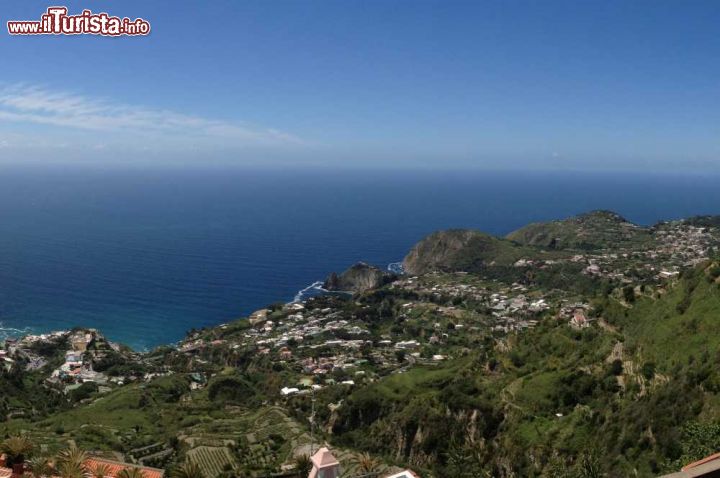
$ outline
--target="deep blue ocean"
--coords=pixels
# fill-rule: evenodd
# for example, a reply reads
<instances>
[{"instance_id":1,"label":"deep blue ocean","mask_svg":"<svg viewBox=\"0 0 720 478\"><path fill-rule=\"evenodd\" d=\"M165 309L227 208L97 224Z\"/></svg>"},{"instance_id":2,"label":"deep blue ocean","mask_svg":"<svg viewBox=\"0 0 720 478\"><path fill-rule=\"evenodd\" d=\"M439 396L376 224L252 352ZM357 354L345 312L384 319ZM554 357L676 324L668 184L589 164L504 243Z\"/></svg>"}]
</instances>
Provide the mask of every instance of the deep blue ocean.
<instances>
[{"instance_id":1,"label":"deep blue ocean","mask_svg":"<svg viewBox=\"0 0 720 478\"><path fill-rule=\"evenodd\" d=\"M299 290L360 260L384 267L401 259L414 243L433 230L455 227L476 228L493 234L505 234L530 222L559 218L594 209L611 209L642 225L697 214L720 214L720 176L692 174L669 176L651 174L435 172L372 172L308 170L270 171L175 169L6 168L0 170L0 334L55 330L76 326L97 327L112 339L143 349L180 340L189 328L214 325L246 314L269 303L292 300Z\"/></svg>"}]
</instances>

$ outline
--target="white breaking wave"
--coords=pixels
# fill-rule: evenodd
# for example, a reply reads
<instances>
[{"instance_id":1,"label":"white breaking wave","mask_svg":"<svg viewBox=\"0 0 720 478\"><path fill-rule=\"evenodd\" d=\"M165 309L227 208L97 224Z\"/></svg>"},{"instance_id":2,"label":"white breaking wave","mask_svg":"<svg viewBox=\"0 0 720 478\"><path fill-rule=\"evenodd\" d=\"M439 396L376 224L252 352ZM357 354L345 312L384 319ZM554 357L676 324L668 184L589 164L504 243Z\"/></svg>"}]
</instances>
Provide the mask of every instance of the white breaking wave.
<instances>
[{"instance_id":1,"label":"white breaking wave","mask_svg":"<svg viewBox=\"0 0 720 478\"><path fill-rule=\"evenodd\" d=\"M30 334L32 331L32 329L28 327L22 329L11 327L7 327L0 321L0 339L4 339L12 337L18 337Z\"/></svg>"},{"instance_id":2,"label":"white breaking wave","mask_svg":"<svg viewBox=\"0 0 720 478\"><path fill-rule=\"evenodd\" d=\"M294 297L293 302L302 302L306 296L311 295L314 291L318 293L329 292L322 287L323 283L322 281L317 281L299 291L298 291Z\"/></svg>"},{"instance_id":3,"label":"white breaking wave","mask_svg":"<svg viewBox=\"0 0 720 478\"><path fill-rule=\"evenodd\" d=\"M321 281L316 281L297 292L292 302L302 302L308 298L323 293L327 293L328 291L322 287L324 283ZM395 262L388 264L387 269L389 271L396 274L404 274L404 269L401 262Z\"/></svg>"}]
</instances>

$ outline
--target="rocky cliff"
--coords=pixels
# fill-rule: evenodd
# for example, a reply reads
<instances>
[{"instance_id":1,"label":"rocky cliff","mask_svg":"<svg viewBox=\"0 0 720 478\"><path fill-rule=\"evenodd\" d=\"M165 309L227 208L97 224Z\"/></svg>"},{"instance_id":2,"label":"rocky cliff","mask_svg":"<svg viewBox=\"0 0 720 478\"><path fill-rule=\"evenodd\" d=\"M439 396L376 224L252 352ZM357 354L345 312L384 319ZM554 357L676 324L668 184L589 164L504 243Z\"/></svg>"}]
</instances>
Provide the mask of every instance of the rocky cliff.
<instances>
[{"instance_id":1,"label":"rocky cliff","mask_svg":"<svg viewBox=\"0 0 720 478\"><path fill-rule=\"evenodd\" d=\"M507 240L489 235L478 231L462 229L435 232L428 236L415 245L405 258L402 265L408 274L421 274L432 271L474 271L489 266L510 264L527 253L523 248Z\"/></svg>"},{"instance_id":2,"label":"rocky cliff","mask_svg":"<svg viewBox=\"0 0 720 478\"><path fill-rule=\"evenodd\" d=\"M365 263L359 262L340 274L331 273L325 281L323 286L326 290L335 291L360 292L379 287L392 281L395 275Z\"/></svg>"}]
</instances>

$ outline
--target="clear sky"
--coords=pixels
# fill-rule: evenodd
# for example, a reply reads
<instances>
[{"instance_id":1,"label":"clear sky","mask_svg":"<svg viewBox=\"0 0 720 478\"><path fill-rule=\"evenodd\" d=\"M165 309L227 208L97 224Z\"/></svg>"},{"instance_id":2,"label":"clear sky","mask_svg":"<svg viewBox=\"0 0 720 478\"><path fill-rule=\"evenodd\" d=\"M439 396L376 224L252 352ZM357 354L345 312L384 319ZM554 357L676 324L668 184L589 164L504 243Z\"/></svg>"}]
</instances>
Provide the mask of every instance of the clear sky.
<instances>
[{"instance_id":1,"label":"clear sky","mask_svg":"<svg viewBox=\"0 0 720 478\"><path fill-rule=\"evenodd\" d=\"M0 41L0 163L59 162L158 164L319 165L340 167L597 169L720 170L720 2L708 1L437 1L192 1L45 2L28 0L3 2ZM78 13L84 8L150 21L153 32L147 37L37 36L10 37L4 27L7 20L36 20L48 6L59 3Z\"/></svg>"}]
</instances>

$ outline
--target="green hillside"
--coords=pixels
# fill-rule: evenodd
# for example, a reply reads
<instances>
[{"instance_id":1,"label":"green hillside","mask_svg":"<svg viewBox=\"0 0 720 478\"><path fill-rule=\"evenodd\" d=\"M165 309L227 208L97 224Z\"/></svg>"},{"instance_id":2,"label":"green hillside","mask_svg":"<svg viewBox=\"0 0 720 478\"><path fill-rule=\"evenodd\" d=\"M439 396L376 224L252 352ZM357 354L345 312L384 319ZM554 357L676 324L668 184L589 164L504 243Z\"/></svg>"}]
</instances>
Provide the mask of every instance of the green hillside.
<instances>
[{"instance_id":1,"label":"green hillside","mask_svg":"<svg viewBox=\"0 0 720 478\"><path fill-rule=\"evenodd\" d=\"M650 240L651 236L649 230L631 223L616 213L609 211L594 211L566 219L543 223L536 223L530 224L507 235L507 239L521 244L551 249L566 249L589 250L600 249L630 243L638 244Z\"/></svg>"},{"instance_id":2,"label":"green hillside","mask_svg":"<svg viewBox=\"0 0 720 478\"><path fill-rule=\"evenodd\" d=\"M511 338L503 351L468 352L466 357L433 369L415 369L405 374L392 376L351 396L334 421L334 431L344 444L386 454L388 439L400 447L392 449L393 459L403 459L419 467L431 462L442 464L439 476L454 476L449 469L473 469L474 476L503 476L510 471L520 476L575 476L588 459L595 461L610 476L653 476L699 457L720 443L709 439L702 447L692 446L695 435L711 436L720 429L720 291L718 265L705 265L686 274L669 292L649 291L630 304L612 294L596 300L599 316L592 327L578 331L551 317L535 329ZM458 458L468 442L482 444Z\"/></svg>"},{"instance_id":3,"label":"green hillside","mask_svg":"<svg viewBox=\"0 0 720 478\"><path fill-rule=\"evenodd\" d=\"M720 294L716 277L718 273L717 263L696 269L687 271L677 285L666 292L661 292L661 297L657 300L641 297L629 313L629 317L616 319L622 323L629 339L627 343L628 348L635 350L648 360L652 360L664 372L670 373L676 367L687 362L693 358L697 359L704 355L715 354L720 348Z\"/></svg>"},{"instance_id":4,"label":"green hillside","mask_svg":"<svg viewBox=\"0 0 720 478\"><path fill-rule=\"evenodd\" d=\"M537 255L537 251L517 245L505 239L496 237L477 231L462 229L455 229L444 231L439 231L432 234L423 239L414 246L405 258L403 264L406 271L412 274L420 274L436 270L443 271L455 271L480 272L495 266L507 266L521 258Z\"/></svg>"}]
</instances>

